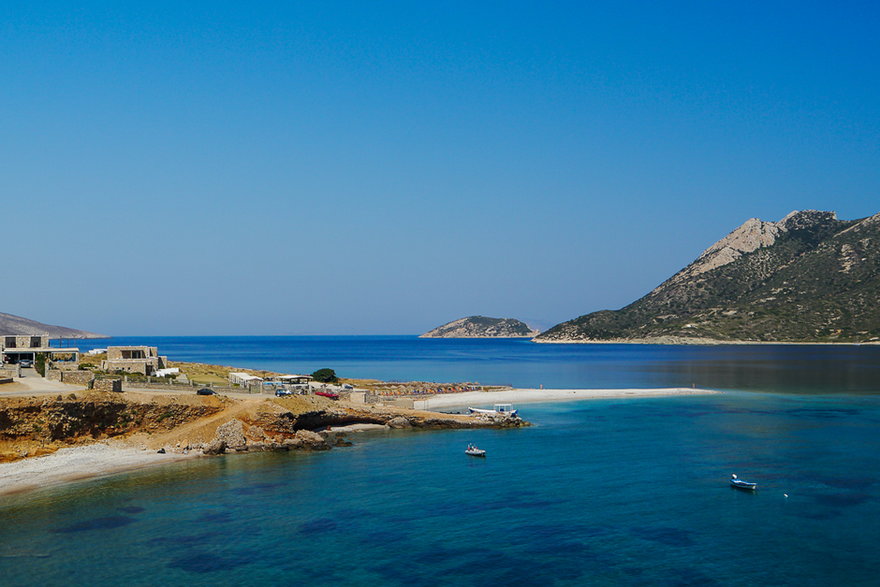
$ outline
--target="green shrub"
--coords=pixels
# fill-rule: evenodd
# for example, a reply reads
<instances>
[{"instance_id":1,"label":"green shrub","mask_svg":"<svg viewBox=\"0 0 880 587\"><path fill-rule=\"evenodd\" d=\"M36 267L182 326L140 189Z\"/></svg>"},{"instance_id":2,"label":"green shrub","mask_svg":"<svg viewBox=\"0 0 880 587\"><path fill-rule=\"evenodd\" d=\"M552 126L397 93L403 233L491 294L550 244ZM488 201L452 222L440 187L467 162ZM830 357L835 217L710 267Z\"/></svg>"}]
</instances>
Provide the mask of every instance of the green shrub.
<instances>
[{"instance_id":1,"label":"green shrub","mask_svg":"<svg viewBox=\"0 0 880 587\"><path fill-rule=\"evenodd\" d=\"M337 375L333 369L326 368L322 368L312 373L311 376L315 381L323 383L334 383L338 382Z\"/></svg>"},{"instance_id":2,"label":"green shrub","mask_svg":"<svg viewBox=\"0 0 880 587\"><path fill-rule=\"evenodd\" d=\"M36 353L34 363L34 367L40 376L45 377L46 365L46 360L47 358L45 353Z\"/></svg>"}]
</instances>

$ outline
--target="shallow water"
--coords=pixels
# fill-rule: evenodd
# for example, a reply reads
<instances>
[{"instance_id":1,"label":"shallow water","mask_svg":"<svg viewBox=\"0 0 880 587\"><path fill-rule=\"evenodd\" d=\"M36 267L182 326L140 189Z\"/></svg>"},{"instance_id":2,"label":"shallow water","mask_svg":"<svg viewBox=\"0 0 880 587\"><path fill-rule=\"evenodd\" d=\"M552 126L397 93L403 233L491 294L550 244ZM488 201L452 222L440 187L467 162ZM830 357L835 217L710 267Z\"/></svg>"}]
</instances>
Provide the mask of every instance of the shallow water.
<instances>
[{"instance_id":1,"label":"shallow water","mask_svg":"<svg viewBox=\"0 0 880 587\"><path fill-rule=\"evenodd\" d=\"M522 361L555 381L592 381L571 378L577 364L624 386L671 384L684 374L704 373L706 387L724 387L756 370L758 387L711 396L588 401L520 406L534 427L514 430L414 432L398 431L352 435L356 445L318 454L291 453L239 455L200 459L3 499L0 505L0 580L4 585L59 584L170 584L461 585L606 585L813 584L834 580L847 585L874 585L880 575L880 499L880 399L869 392L876 388L876 349L815 347L683 348L601 347L595 356L585 347L555 347L562 357L544 361L520 357L519 344L443 345L438 358L412 342L390 342L400 346L401 360L390 370L405 373L419 365L438 368L438 380L477 379L450 375L468 366ZM272 355L278 341L247 346L235 363L255 367L254 352L276 357L262 360L305 372L304 366L369 365L369 353L352 360L366 341L348 342L326 357L297 339L298 358ZM755 495L731 489L726 482L732 472L760 484ZM378 372L385 372L393 352L385 342L377 344ZM836 383L803 385L803 373L793 365L803 365L819 379ZM469 441L489 451L485 460L462 454ZM191 342L159 345L176 359ZM213 360L195 349L187 359Z\"/></svg>"}]
</instances>

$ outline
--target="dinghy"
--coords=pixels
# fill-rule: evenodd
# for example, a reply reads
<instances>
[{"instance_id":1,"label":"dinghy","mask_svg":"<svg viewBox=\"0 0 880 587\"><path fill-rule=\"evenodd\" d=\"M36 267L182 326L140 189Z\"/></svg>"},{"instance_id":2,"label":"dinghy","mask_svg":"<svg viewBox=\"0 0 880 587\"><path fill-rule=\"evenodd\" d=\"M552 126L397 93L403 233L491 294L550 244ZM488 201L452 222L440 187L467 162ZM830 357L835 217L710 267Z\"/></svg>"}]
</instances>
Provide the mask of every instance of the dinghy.
<instances>
[{"instance_id":1,"label":"dinghy","mask_svg":"<svg viewBox=\"0 0 880 587\"><path fill-rule=\"evenodd\" d=\"M755 491L757 488L757 483L747 482L739 479L736 474L732 474L730 481L731 486L735 488L747 491Z\"/></svg>"},{"instance_id":2,"label":"dinghy","mask_svg":"<svg viewBox=\"0 0 880 587\"><path fill-rule=\"evenodd\" d=\"M486 457L486 451L478 448L474 444L469 444L465 452L467 455L479 457Z\"/></svg>"}]
</instances>

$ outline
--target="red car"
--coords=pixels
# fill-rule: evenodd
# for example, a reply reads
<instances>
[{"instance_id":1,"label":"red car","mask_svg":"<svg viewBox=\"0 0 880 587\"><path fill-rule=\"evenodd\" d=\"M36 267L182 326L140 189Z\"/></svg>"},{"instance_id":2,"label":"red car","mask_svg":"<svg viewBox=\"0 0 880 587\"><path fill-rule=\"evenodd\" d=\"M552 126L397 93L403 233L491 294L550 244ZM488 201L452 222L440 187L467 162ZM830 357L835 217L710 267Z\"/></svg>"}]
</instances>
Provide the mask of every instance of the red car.
<instances>
[{"instance_id":1,"label":"red car","mask_svg":"<svg viewBox=\"0 0 880 587\"><path fill-rule=\"evenodd\" d=\"M324 391L317 391L316 390L315 395L326 397L331 399L338 400L339 398L339 394L335 392L323 390Z\"/></svg>"}]
</instances>

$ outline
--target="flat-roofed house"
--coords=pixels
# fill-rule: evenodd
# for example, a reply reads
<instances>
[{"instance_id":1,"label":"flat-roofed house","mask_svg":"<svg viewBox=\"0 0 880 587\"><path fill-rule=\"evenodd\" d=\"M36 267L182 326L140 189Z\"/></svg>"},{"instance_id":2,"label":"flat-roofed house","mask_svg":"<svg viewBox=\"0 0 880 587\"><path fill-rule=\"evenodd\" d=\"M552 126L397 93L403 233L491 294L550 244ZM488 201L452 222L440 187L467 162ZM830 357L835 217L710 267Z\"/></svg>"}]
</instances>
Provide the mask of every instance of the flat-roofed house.
<instances>
[{"instance_id":1,"label":"flat-roofed house","mask_svg":"<svg viewBox=\"0 0 880 587\"><path fill-rule=\"evenodd\" d=\"M114 372L121 371L146 375L152 375L161 369L166 368L167 357L158 355L158 347L140 346L109 346L107 350L107 358L100 363L102 371Z\"/></svg>"},{"instance_id":2,"label":"flat-roofed house","mask_svg":"<svg viewBox=\"0 0 880 587\"><path fill-rule=\"evenodd\" d=\"M49 335L41 334L39 335L0 335L0 354L3 364L16 364L24 360L35 361L38 355L44 355L50 362L69 362L75 365L79 359L80 352L78 347L71 347L51 346L51 340Z\"/></svg>"},{"instance_id":3,"label":"flat-roofed house","mask_svg":"<svg viewBox=\"0 0 880 587\"><path fill-rule=\"evenodd\" d=\"M250 386L248 385L259 383L264 380L260 377L243 372L231 372L228 376L228 380L230 384L235 385Z\"/></svg>"}]
</instances>

